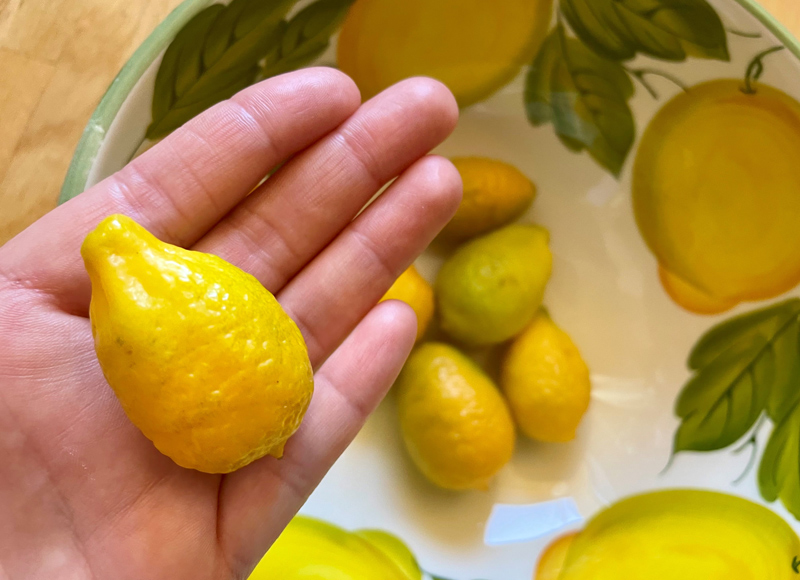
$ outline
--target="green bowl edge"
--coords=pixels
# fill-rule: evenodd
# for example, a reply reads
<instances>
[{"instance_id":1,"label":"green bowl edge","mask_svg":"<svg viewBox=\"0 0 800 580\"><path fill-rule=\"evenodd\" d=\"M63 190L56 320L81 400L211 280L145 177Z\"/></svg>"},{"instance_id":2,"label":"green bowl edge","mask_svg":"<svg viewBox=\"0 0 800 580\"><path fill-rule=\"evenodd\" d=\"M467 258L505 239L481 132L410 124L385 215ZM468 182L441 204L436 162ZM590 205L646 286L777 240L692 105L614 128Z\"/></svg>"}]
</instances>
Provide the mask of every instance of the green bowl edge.
<instances>
[{"instance_id":1,"label":"green bowl edge","mask_svg":"<svg viewBox=\"0 0 800 580\"><path fill-rule=\"evenodd\" d=\"M212 0L184 0L166 19L162 21L128 61L109 87L89 121L77 146L60 193L58 204L66 202L84 191L91 167L102 144L103 138L134 85L155 59L167 46L183 25L196 14L198 6L210 4ZM773 33L796 57L800 60L800 41L784 26L763 7L754 0L735 0Z\"/></svg>"},{"instance_id":2,"label":"green bowl edge","mask_svg":"<svg viewBox=\"0 0 800 580\"><path fill-rule=\"evenodd\" d=\"M78 143L62 186L58 200L59 205L71 199L84 191L91 168L99 151L106 133L119 112L129 93L147 69L169 44L177 33L198 11L198 7L210 4L212 0L184 0L162 21L136 50L109 86L90 119Z\"/></svg>"}]
</instances>

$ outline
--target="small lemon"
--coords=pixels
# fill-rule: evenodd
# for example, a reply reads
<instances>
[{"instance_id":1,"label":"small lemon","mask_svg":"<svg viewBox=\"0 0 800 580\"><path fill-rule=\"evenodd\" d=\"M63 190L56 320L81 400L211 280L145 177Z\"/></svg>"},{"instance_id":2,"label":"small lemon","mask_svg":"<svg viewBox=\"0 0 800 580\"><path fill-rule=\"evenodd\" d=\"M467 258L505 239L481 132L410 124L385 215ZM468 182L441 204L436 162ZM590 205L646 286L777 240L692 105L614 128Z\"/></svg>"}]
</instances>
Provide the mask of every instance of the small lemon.
<instances>
[{"instance_id":1,"label":"small lemon","mask_svg":"<svg viewBox=\"0 0 800 580\"><path fill-rule=\"evenodd\" d=\"M412 353L395 385L401 429L406 446L413 461L429 480L440 487L453 490L476 489L487 489L491 479L511 458L514 446L515 432L511 416L503 399L493 382L469 359L451 346L439 343L424 343Z\"/></svg>"},{"instance_id":2,"label":"small lemon","mask_svg":"<svg viewBox=\"0 0 800 580\"><path fill-rule=\"evenodd\" d=\"M451 160L460 174L463 184L463 196L462 201L455 215L439 235L440 240L450 243L463 241L507 224L522 215L535 199L536 187L525 175L512 165L496 160L478 157L458 157Z\"/></svg>"},{"instance_id":3,"label":"small lemon","mask_svg":"<svg viewBox=\"0 0 800 580\"><path fill-rule=\"evenodd\" d=\"M552 256L548 247L549 233L542 227L525 224L512 224L484 236L473 239L460 247L443 265L438 275L435 286L442 329L455 339L469 345L485 345L503 342L519 333L534 317L541 304L552 266Z\"/></svg>"},{"instance_id":4,"label":"small lemon","mask_svg":"<svg viewBox=\"0 0 800 580\"><path fill-rule=\"evenodd\" d=\"M363 98L370 98L391 85L407 77L421 75L436 78L448 86L462 107L480 101L514 78L523 66L530 61L546 35L551 19L552 0L401 0L357 0L350 9L339 36L337 61L340 69L353 78L360 88Z\"/></svg>"},{"instance_id":5,"label":"small lemon","mask_svg":"<svg viewBox=\"0 0 800 580\"><path fill-rule=\"evenodd\" d=\"M547 442L564 442L574 439L576 430L589 405L590 397L590 382L589 371L578 350L568 335L554 324L548 315L542 309L530 325L513 341L503 363L501 373L501 386L516 422L523 433L534 439Z\"/></svg>"},{"instance_id":6,"label":"small lemon","mask_svg":"<svg viewBox=\"0 0 800 580\"><path fill-rule=\"evenodd\" d=\"M662 285L673 300L688 311L710 314L726 311L742 301L761 300L782 294L800 282L800 227L800 165L796 162L800 151L800 103L777 89L756 82L754 95L742 91L742 80L718 79L694 86L670 100L655 116L643 134L633 168L632 189L635 217L643 238L658 261Z\"/></svg>"},{"instance_id":7,"label":"small lemon","mask_svg":"<svg viewBox=\"0 0 800 580\"><path fill-rule=\"evenodd\" d=\"M106 218L85 239L81 251L92 285L90 314L97 355L104 374L130 420L164 453L179 465L209 473L229 473L265 455L282 456L285 441L297 430L313 393L313 375L305 343L298 328L273 297L255 278L213 255L187 250L161 242L128 217L117 215Z\"/></svg>"},{"instance_id":8,"label":"small lemon","mask_svg":"<svg viewBox=\"0 0 800 580\"><path fill-rule=\"evenodd\" d=\"M414 311L417 318L417 341L419 341L425 333L433 316L434 308L434 296L432 287L419 273L413 265L401 274L384 296L381 301L394 299L407 303Z\"/></svg>"}]
</instances>

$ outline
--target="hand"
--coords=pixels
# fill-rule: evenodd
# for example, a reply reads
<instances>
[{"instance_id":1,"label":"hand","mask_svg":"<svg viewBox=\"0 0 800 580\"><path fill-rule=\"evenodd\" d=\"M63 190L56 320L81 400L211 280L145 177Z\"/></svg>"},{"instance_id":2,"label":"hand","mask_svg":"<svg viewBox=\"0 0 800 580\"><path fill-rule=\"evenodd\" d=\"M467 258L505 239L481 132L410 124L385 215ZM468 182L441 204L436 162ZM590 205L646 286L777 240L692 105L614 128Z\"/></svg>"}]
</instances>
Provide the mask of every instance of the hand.
<instances>
[{"instance_id":1,"label":"hand","mask_svg":"<svg viewBox=\"0 0 800 580\"><path fill-rule=\"evenodd\" d=\"M111 177L41 219L0 249L0 578L117 579L245 578L354 436L390 386L414 343L415 319L409 307L394 300L374 306L395 279L427 245L454 213L460 200L461 180L449 161L425 154L453 131L458 113L454 99L440 83L422 78L402 82L360 106L360 95L349 77L330 69L310 69L267 80L210 109ZM278 299L303 332L316 373L316 392L303 424L289 442L283 460L266 457L228 476L209 475L181 468L164 456L128 421L101 372L95 356L88 315L90 284L78 251L83 238L105 215L126 213L166 242L216 254L256 276ZM386 182L399 175L381 197L356 218L359 211ZM265 174L285 160L283 167L249 196Z\"/></svg>"}]
</instances>

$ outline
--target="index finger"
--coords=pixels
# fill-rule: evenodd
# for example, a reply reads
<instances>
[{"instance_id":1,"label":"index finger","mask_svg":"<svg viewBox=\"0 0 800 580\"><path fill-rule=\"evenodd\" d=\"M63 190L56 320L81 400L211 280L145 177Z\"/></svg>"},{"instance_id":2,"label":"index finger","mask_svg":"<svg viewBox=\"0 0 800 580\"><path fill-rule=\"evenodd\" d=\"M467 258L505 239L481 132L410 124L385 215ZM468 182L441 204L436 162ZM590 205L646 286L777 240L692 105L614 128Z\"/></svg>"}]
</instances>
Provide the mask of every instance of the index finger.
<instances>
[{"instance_id":1,"label":"index finger","mask_svg":"<svg viewBox=\"0 0 800 580\"><path fill-rule=\"evenodd\" d=\"M80 244L87 233L106 216L121 212L133 218L162 240L181 246L191 245L245 197L272 168L336 128L358 108L361 96L350 78L334 69L316 68L290 73L264 81L215 106L182 127L120 171L47 215L7 244L0 258L0 270L10 277L33 282L39 289L68 299L79 310L88 303L89 286L79 253Z\"/></svg>"}]
</instances>

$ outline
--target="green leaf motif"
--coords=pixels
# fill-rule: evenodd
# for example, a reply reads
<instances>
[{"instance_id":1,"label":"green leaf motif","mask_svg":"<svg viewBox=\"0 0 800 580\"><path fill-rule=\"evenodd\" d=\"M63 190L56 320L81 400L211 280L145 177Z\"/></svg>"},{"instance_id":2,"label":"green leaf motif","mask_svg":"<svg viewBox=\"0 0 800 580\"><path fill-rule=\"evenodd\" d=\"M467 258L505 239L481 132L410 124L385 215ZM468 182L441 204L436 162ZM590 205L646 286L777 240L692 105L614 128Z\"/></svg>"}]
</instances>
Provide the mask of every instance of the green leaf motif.
<instances>
[{"instance_id":1,"label":"green leaf motif","mask_svg":"<svg viewBox=\"0 0 800 580\"><path fill-rule=\"evenodd\" d=\"M258 80L299 68L317 57L328 45L330 35L338 28L354 0L320 0L308 6L287 22L286 16L298 0L234 0L226 6L215 4L198 13L178 34L166 51L156 78L152 109L153 120L146 133L148 140L163 137L215 104L230 97Z\"/></svg>"},{"instance_id":2,"label":"green leaf motif","mask_svg":"<svg viewBox=\"0 0 800 580\"><path fill-rule=\"evenodd\" d=\"M529 121L536 126L551 122L559 138L566 147L575 152L586 150L602 166L617 177L620 173L635 138L634 120L628 102L634 91L632 83L625 70L617 63L597 55L578 40L566 36L563 27L559 25L546 38L531 66L527 77L524 97Z\"/></svg>"},{"instance_id":3,"label":"green leaf motif","mask_svg":"<svg viewBox=\"0 0 800 580\"><path fill-rule=\"evenodd\" d=\"M800 299L791 299L776 305L731 319L713 328L700 339L689 357L689 368L696 372L683 389L676 404L676 414L682 421L675 435L674 448L675 453L685 450L706 451L721 449L734 443L748 432L765 410L773 420L782 419L785 414L800 397L800 349L798 345Z\"/></svg>"},{"instance_id":4,"label":"green leaf motif","mask_svg":"<svg viewBox=\"0 0 800 580\"><path fill-rule=\"evenodd\" d=\"M697 370L709 364L718 356L738 343L751 340L754 336L761 336L769 340L791 320L800 314L800 299L793 298L769 307L746 313L727 320L711 329L702 336L693 349L689 357L688 365L690 369Z\"/></svg>"},{"instance_id":5,"label":"green leaf motif","mask_svg":"<svg viewBox=\"0 0 800 580\"><path fill-rule=\"evenodd\" d=\"M706 451L721 449L734 443L747 433L764 410L768 391L764 388L774 371L772 358L761 356L766 350L766 340L756 339L749 343L729 350L701 370L686 384L677 401L676 413L682 421L675 435L674 453L687 450Z\"/></svg>"},{"instance_id":6,"label":"green leaf motif","mask_svg":"<svg viewBox=\"0 0 800 580\"><path fill-rule=\"evenodd\" d=\"M288 22L278 49L269 55L262 69L261 78L267 78L304 66L318 57L328 48L331 35L339 28L354 0L320 0L304 9Z\"/></svg>"},{"instance_id":7,"label":"green leaf motif","mask_svg":"<svg viewBox=\"0 0 800 580\"><path fill-rule=\"evenodd\" d=\"M771 502L780 499L789 512L793 514L795 518L800 519L800 403L795 403L788 413L784 413L784 418L775 428L770 438L761 461L758 477L759 490L764 499Z\"/></svg>"},{"instance_id":8,"label":"green leaf motif","mask_svg":"<svg viewBox=\"0 0 800 580\"><path fill-rule=\"evenodd\" d=\"M695 373L682 390L676 405L676 413L682 420L675 436L674 449L675 453L685 450L708 451L727 447L745 435L765 412L775 425L761 460L758 477L759 490L764 499L771 502L779 500L800 521L800 298L792 298L771 306L729 319L709 330L697 343L689 356L688 365Z\"/></svg>"},{"instance_id":9,"label":"green leaf motif","mask_svg":"<svg viewBox=\"0 0 800 580\"><path fill-rule=\"evenodd\" d=\"M258 72L258 64L271 45L276 46L280 40L280 28L286 13L297 0L233 0L228 6L212 5L197 14L178 34L166 51L157 75L152 108L153 119L146 135L149 139L161 138L203 111L253 83Z\"/></svg>"},{"instance_id":10,"label":"green leaf motif","mask_svg":"<svg viewBox=\"0 0 800 580\"><path fill-rule=\"evenodd\" d=\"M779 361L776 365L776 370L766 408L768 416L775 422L780 422L800 398L800 330L796 323L785 328L775 339L772 344L775 359Z\"/></svg>"},{"instance_id":11,"label":"green leaf motif","mask_svg":"<svg viewBox=\"0 0 800 580\"><path fill-rule=\"evenodd\" d=\"M571 28L583 42L597 53L614 60L629 60L639 53L669 61L683 61L689 56L727 61L730 59L724 26L714 9L704 0L560 0L561 9Z\"/></svg>"}]
</instances>

